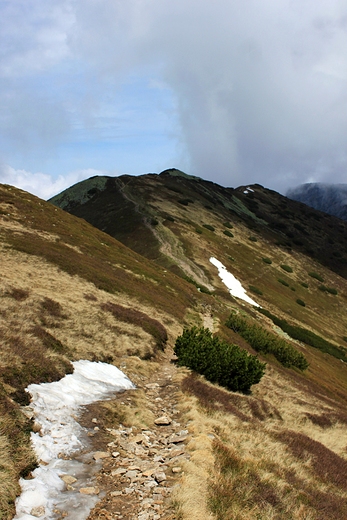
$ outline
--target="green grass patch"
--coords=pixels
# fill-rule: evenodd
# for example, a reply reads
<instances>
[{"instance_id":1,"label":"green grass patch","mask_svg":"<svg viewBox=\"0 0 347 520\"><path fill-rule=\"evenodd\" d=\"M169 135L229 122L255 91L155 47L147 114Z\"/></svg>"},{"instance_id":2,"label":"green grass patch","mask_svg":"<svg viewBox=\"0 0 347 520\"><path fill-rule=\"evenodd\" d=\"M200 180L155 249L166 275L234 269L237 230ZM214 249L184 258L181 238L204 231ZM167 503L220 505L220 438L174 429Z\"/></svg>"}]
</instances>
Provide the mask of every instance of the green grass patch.
<instances>
[{"instance_id":1,"label":"green grass patch","mask_svg":"<svg viewBox=\"0 0 347 520\"><path fill-rule=\"evenodd\" d=\"M256 351L266 354L271 354L284 366L288 368L295 367L301 370L304 370L308 368L308 363L304 355L297 350L290 344L284 340L279 338L259 325L255 324L235 313L231 313L226 323L227 326L235 332L242 336Z\"/></svg>"}]
</instances>

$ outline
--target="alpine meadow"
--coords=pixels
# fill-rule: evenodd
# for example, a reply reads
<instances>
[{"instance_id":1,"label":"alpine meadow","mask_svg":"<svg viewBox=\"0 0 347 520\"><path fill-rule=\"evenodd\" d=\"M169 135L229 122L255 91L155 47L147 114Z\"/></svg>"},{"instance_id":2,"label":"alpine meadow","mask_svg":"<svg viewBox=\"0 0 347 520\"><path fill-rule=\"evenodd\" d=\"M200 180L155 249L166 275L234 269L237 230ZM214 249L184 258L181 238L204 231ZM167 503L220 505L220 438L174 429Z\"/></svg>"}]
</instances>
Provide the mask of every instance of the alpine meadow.
<instances>
[{"instance_id":1,"label":"alpine meadow","mask_svg":"<svg viewBox=\"0 0 347 520\"><path fill-rule=\"evenodd\" d=\"M74 185L47 202L12 186L0 184L0 340L0 448L0 519L25 518L63 518L165 520L335 520L347 517L347 222L290 199L257 184L228 189L173 168L157 174L91 178ZM39 388L73 374L81 361L119 368L126 384L73 412L81 427L82 449L57 457L58 463L84 460L92 475L61 471L58 475L61 497L59 504L77 503L80 496L92 497L85 514L73 506L47 505L31 498L23 515L18 512L18 496L34 482L37 469L45 470L45 459L34 450L33 440L47 436L42 420L37 417L30 388Z\"/></svg>"}]
</instances>

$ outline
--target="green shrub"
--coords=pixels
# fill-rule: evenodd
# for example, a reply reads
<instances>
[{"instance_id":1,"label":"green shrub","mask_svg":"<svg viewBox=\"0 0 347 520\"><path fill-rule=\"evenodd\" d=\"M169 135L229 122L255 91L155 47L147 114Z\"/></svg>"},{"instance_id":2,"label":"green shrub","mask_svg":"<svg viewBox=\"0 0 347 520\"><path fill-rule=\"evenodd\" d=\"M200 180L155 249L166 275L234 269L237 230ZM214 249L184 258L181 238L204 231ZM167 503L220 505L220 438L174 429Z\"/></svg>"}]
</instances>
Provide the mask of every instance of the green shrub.
<instances>
[{"instance_id":1,"label":"green shrub","mask_svg":"<svg viewBox=\"0 0 347 520\"><path fill-rule=\"evenodd\" d=\"M308 368L308 363L304 355L298 351L290 344L266 330L262 327L243 318L239 314L231 313L226 323L227 326L239 334L257 351L266 354L272 354L284 367L295 367L301 370Z\"/></svg>"},{"instance_id":2,"label":"green shrub","mask_svg":"<svg viewBox=\"0 0 347 520\"><path fill-rule=\"evenodd\" d=\"M307 274L313 278L318 280L319 281L323 283L324 282L324 278L322 276L315 272L310 272Z\"/></svg>"},{"instance_id":3,"label":"green shrub","mask_svg":"<svg viewBox=\"0 0 347 520\"><path fill-rule=\"evenodd\" d=\"M198 228L195 229L195 230L198 234L202 234L202 230Z\"/></svg>"},{"instance_id":4,"label":"green shrub","mask_svg":"<svg viewBox=\"0 0 347 520\"><path fill-rule=\"evenodd\" d=\"M279 266L285 271L289 273L292 273L293 271L292 267L288 266L290 265L283 264Z\"/></svg>"},{"instance_id":5,"label":"green shrub","mask_svg":"<svg viewBox=\"0 0 347 520\"><path fill-rule=\"evenodd\" d=\"M167 220L171 222L175 222L175 220L171 215L167 215L166 217L166 221Z\"/></svg>"},{"instance_id":6,"label":"green shrub","mask_svg":"<svg viewBox=\"0 0 347 520\"><path fill-rule=\"evenodd\" d=\"M249 392L252 385L259 382L265 371L265 364L260 362L257 357L249 354L235 345L230 344L213 335L209 329L193 327L184 330L182 335L177 338L175 344L174 351L178 358L178 364L182 366L186 366L203 375L210 381L221 385L233 391Z\"/></svg>"},{"instance_id":7,"label":"green shrub","mask_svg":"<svg viewBox=\"0 0 347 520\"><path fill-rule=\"evenodd\" d=\"M204 227L209 230L213 232L215 231L215 228L211 225L207 224L203 224L203 228Z\"/></svg>"},{"instance_id":8,"label":"green shrub","mask_svg":"<svg viewBox=\"0 0 347 520\"><path fill-rule=\"evenodd\" d=\"M337 290L334 288L326 287L325 285L321 285L317 288L323 292L327 292L331 294L336 295L338 294Z\"/></svg>"},{"instance_id":9,"label":"green shrub","mask_svg":"<svg viewBox=\"0 0 347 520\"><path fill-rule=\"evenodd\" d=\"M223 225L228 228L231 229L233 228L233 224L232 226L230 222L224 222Z\"/></svg>"},{"instance_id":10,"label":"green shrub","mask_svg":"<svg viewBox=\"0 0 347 520\"><path fill-rule=\"evenodd\" d=\"M281 328L286 333L291 337L295 339L329 354L339 359L347 361L346 353L333 344L309 330L301 327L290 324L285 320L277 317L264 308L258 308L258 311L272 320L274 324Z\"/></svg>"},{"instance_id":11,"label":"green shrub","mask_svg":"<svg viewBox=\"0 0 347 520\"><path fill-rule=\"evenodd\" d=\"M224 230L223 233L227 236L232 238L233 237L234 237L233 233L232 233L228 230Z\"/></svg>"},{"instance_id":12,"label":"green shrub","mask_svg":"<svg viewBox=\"0 0 347 520\"><path fill-rule=\"evenodd\" d=\"M184 206L188 206L190 202L193 202L189 199L179 199L177 202L180 204Z\"/></svg>"},{"instance_id":13,"label":"green shrub","mask_svg":"<svg viewBox=\"0 0 347 520\"><path fill-rule=\"evenodd\" d=\"M272 264L272 260L270 258L264 257L262 259L263 262L269 265Z\"/></svg>"},{"instance_id":14,"label":"green shrub","mask_svg":"<svg viewBox=\"0 0 347 520\"><path fill-rule=\"evenodd\" d=\"M303 300L299 299L298 300L297 298L296 303L304 307L306 306L305 302Z\"/></svg>"},{"instance_id":15,"label":"green shrub","mask_svg":"<svg viewBox=\"0 0 347 520\"><path fill-rule=\"evenodd\" d=\"M278 279L278 282L287 287L289 287L289 283L282 279Z\"/></svg>"},{"instance_id":16,"label":"green shrub","mask_svg":"<svg viewBox=\"0 0 347 520\"><path fill-rule=\"evenodd\" d=\"M305 288L308 288L309 286L307 283L303 282L301 282L301 286Z\"/></svg>"},{"instance_id":17,"label":"green shrub","mask_svg":"<svg viewBox=\"0 0 347 520\"><path fill-rule=\"evenodd\" d=\"M263 295L263 292L258 288L252 285L249 285L249 290L254 293L258 295Z\"/></svg>"},{"instance_id":18,"label":"green shrub","mask_svg":"<svg viewBox=\"0 0 347 520\"><path fill-rule=\"evenodd\" d=\"M292 286L292 287L289 288L294 292L296 291L296 288Z\"/></svg>"},{"instance_id":19,"label":"green shrub","mask_svg":"<svg viewBox=\"0 0 347 520\"><path fill-rule=\"evenodd\" d=\"M251 236L250 235L249 240L253 242L257 242L257 238L255 236Z\"/></svg>"}]
</instances>

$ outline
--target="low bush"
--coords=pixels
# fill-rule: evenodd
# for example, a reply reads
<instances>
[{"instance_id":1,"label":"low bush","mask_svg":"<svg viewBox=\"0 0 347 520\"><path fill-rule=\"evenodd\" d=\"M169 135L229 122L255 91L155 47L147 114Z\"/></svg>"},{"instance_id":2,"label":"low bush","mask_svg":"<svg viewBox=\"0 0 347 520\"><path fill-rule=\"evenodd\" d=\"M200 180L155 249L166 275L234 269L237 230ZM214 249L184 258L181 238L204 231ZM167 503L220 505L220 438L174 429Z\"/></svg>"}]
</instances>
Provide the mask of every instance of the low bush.
<instances>
[{"instance_id":1,"label":"low bush","mask_svg":"<svg viewBox=\"0 0 347 520\"><path fill-rule=\"evenodd\" d=\"M305 307L306 305L304 301L298 298L296 301L296 303L300 305L301 306Z\"/></svg>"},{"instance_id":2,"label":"low bush","mask_svg":"<svg viewBox=\"0 0 347 520\"><path fill-rule=\"evenodd\" d=\"M338 293L336 289L334 288L326 287L325 285L321 285L317 288L323 292L327 292L333 295L337 295Z\"/></svg>"},{"instance_id":3,"label":"low bush","mask_svg":"<svg viewBox=\"0 0 347 520\"><path fill-rule=\"evenodd\" d=\"M249 285L249 290L254 293L258 295L263 295L263 292L258 288L252 285Z\"/></svg>"},{"instance_id":4,"label":"low bush","mask_svg":"<svg viewBox=\"0 0 347 520\"><path fill-rule=\"evenodd\" d=\"M250 235L249 240L253 242L257 242L257 238L255 236L251 236Z\"/></svg>"},{"instance_id":5,"label":"low bush","mask_svg":"<svg viewBox=\"0 0 347 520\"><path fill-rule=\"evenodd\" d=\"M223 225L228 228L231 229L233 228L233 225L229 222L224 222Z\"/></svg>"},{"instance_id":6,"label":"low bush","mask_svg":"<svg viewBox=\"0 0 347 520\"><path fill-rule=\"evenodd\" d=\"M324 282L324 278L322 276L315 272L310 272L307 274L313 278L323 283Z\"/></svg>"},{"instance_id":7,"label":"low bush","mask_svg":"<svg viewBox=\"0 0 347 520\"><path fill-rule=\"evenodd\" d=\"M272 260L270 258L264 257L262 259L263 262L269 265L272 264Z\"/></svg>"},{"instance_id":8,"label":"low bush","mask_svg":"<svg viewBox=\"0 0 347 520\"><path fill-rule=\"evenodd\" d=\"M195 229L196 233L201 234L202 234L202 230L198 228Z\"/></svg>"},{"instance_id":9,"label":"low bush","mask_svg":"<svg viewBox=\"0 0 347 520\"><path fill-rule=\"evenodd\" d=\"M329 354L339 359L347 361L347 357L345 352L333 344L309 330L295 325L290 324L285 320L277 317L264 308L258 308L258 311L272 320L274 324L281 328L286 333L291 337L295 339Z\"/></svg>"},{"instance_id":10,"label":"low bush","mask_svg":"<svg viewBox=\"0 0 347 520\"><path fill-rule=\"evenodd\" d=\"M207 224L203 224L203 227L213 232L215 231L215 228L211 225Z\"/></svg>"},{"instance_id":11,"label":"low bush","mask_svg":"<svg viewBox=\"0 0 347 520\"><path fill-rule=\"evenodd\" d=\"M282 279L278 279L278 282L287 287L289 287L289 283Z\"/></svg>"},{"instance_id":12,"label":"low bush","mask_svg":"<svg viewBox=\"0 0 347 520\"><path fill-rule=\"evenodd\" d=\"M190 202L193 202L189 199L179 199L177 202L180 204L184 206L188 206Z\"/></svg>"},{"instance_id":13,"label":"low bush","mask_svg":"<svg viewBox=\"0 0 347 520\"><path fill-rule=\"evenodd\" d=\"M233 233L232 233L228 230L224 230L223 233L227 236L232 238L234 237Z\"/></svg>"},{"instance_id":14,"label":"low bush","mask_svg":"<svg viewBox=\"0 0 347 520\"><path fill-rule=\"evenodd\" d=\"M293 271L292 267L288 266L290 265L283 264L279 266L282 267L280 268L287 272L290 273L294 272Z\"/></svg>"},{"instance_id":15,"label":"low bush","mask_svg":"<svg viewBox=\"0 0 347 520\"><path fill-rule=\"evenodd\" d=\"M303 282L301 282L301 286L305 288L308 288L309 286L307 283Z\"/></svg>"},{"instance_id":16,"label":"low bush","mask_svg":"<svg viewBox=\"0 0 347 520\"><path fill-rule=\"evenodd\" d=\"M308 368L308 363L304 355L298 351L290 344L284 340L279 338L262 327L243 318L239 314L231 313L227 321L226 325L240 335L257 351L266 354L272 354L284 367L295 367L301 370Z\"/></svg>"},{"instance_id":17,"label":"low bush","mask_svg":"<svg viewBox=\"0 0 347 520\"><path fill-rule=\"evenodd\" d=\"M175 344L174 351L178 358L178 364L182 366L186 366L204 376L213 383L217 383L232 391L249 392L251 386L258 383L262 377L265 371L265 364L260 362L257 357L252 355L241 349L236 345L230 344L213 335L209 329L193 327L184 330L182 335L177 338Z\"/></svg>"}]
</instances>

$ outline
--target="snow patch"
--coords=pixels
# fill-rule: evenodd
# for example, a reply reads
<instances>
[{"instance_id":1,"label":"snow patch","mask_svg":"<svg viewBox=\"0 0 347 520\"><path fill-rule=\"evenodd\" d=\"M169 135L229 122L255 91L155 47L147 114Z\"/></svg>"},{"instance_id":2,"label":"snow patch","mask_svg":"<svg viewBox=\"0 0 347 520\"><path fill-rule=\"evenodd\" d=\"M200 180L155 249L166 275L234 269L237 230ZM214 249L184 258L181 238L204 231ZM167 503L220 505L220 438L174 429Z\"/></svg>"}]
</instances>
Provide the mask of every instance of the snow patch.
<instances>
[{"instance_id":1,"label":"snow patch","mask_svg":"<svg viewBox=\"0 0 347 520\"><path fill-rule=\"evenodd\" d=\"M90 483L90 474L97 471L101 467L101 463L92 462L92 454L79 454L88 444L87 431L79 425L76 419L81 407L110 397L113 393L123 390L136 388L133 384L119 369L112 365L81 360L73 363L75 373L67 375L59 381L37 385L33 384L26 389L32 396L31 407L34 413L35 421L41 425L41 433L32 433L31 438L36 455L41 464L33 473L33 478L29 480L20 479L22 493L16 502L16 515L13 520L31 520L37 517L36 508L44 508L43 518L60 518L63 511L66 519L85 520L100 497L79 494L79 489ZM78 479L72 489L67 490L66 485L60 477L66 473ZM63 459L75 454L72 460Z\"/></svg>"},{"instance_id":2,"label":"snow patch","mask_svg":"<svg viewBox=\"0 0 347 520\"><path fill-rule=\"evenodd\" d=\"M226 285L229 290L230 294L235 297L239 298L256 307L260 307L261 306L257 303L246 294L246 290L242 286L242 285L232 274L228 272L224 265L214 257L210 257L210 261L216 268L217 266L219 276L224 284Z\"/></svg>"}]
</instances>

